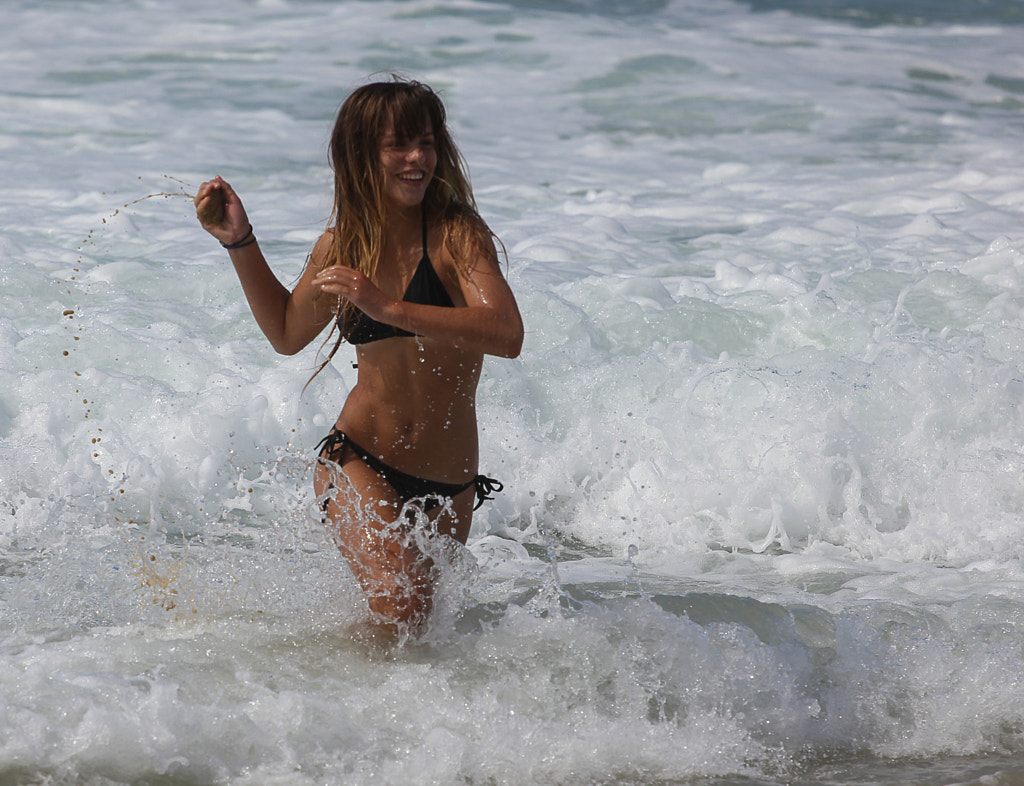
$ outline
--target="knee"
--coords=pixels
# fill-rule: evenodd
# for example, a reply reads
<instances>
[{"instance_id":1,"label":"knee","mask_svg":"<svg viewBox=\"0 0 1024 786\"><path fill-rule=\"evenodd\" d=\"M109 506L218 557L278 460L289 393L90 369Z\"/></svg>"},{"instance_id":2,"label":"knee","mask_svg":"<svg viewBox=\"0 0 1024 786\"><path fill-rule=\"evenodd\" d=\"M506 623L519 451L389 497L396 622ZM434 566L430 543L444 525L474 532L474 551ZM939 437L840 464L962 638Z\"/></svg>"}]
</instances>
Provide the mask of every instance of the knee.
<instances>
[{"instance_id":1,"label":"knee","mask_svg":"<svg viewBox=\"0 0 1024 786\"><path fill-rule=\"evenodd\" d=\"M414 634L422 628L428 619L432 606L432 595L429 587L394 587L391 591L374 593L367 600L371 612L379 623L397 628L400 632Z\"/></svg>"}]
</instances>

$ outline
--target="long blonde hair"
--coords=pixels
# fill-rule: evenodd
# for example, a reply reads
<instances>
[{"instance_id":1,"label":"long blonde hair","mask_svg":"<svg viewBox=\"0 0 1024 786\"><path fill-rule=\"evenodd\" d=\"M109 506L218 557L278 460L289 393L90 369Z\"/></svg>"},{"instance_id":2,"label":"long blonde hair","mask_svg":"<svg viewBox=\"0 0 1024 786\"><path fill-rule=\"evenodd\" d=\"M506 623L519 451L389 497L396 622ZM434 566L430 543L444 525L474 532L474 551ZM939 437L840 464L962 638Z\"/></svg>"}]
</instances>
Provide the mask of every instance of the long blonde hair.
<instances>
[{"instance_id":1,"label":"long blonde hair","mask_svg":"<svg viewBox=\"0 0 1024 786\"><path fill-rule=\"evenodd\" d=\"M335 193L331 222L332 242L322 266L348 265L376 283L388 219L381 159L381 135L390 127L400 144L426 132L428 118L438 162L423 201L424 214L430 219L441 219L443 244L458 265L468 265L470 258L495 236L479 216L464 161L448 130L444 105L432 88L420 82L393 77L391 81L370 83L355 90L341 106L331 137L329 159L334 173ZM338 339L313 377L330 362L357 317L356 308L346 301L339 303L333 330L339 330Z\"/></svg>"}]
</instances>

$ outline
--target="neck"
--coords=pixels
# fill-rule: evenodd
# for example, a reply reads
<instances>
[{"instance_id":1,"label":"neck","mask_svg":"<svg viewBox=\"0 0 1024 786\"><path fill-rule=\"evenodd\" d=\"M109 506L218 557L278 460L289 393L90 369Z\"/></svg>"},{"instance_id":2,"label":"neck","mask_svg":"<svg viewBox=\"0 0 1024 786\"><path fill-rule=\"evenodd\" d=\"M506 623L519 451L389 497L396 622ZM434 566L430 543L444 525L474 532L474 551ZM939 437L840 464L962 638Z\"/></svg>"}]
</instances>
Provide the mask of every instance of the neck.
<instances>
[{"instance_id":1,"label":"neck","mask_svg":"<svg viewBox=\"0 0 1024 786\"><path fill-rule=\"evenodd\" d=\"M398 206L392 205L387 218L384 241L385 245L385 256L392 259L411 260L418 260L422 247L422 232L423 208L420 204L411 206Z\"/></svg>"},{"instance_id":2,"label":"neck","mask_svg":"<svg viewBox=\"0 0 1024 786\"><path fill-rule=\"evenodd\" d=\"M393 204L389 206L388 217L388 225L394 230L400 230L407 226L414 226L418 228L421 224L423 213L423 205L422 203L410 206Z\"/></svg>"},{"instance_id":3,"label":"neck","mask_svg":"<svg viewBox=\"0 0 1024 786\"><path fill-rule=\"evenodd\" d=\"M386 234L401 244L410 239L420 241L423 217L423 207L421 203L413 206L391 206L387 218Z\"/></svg>"}]
</instances>

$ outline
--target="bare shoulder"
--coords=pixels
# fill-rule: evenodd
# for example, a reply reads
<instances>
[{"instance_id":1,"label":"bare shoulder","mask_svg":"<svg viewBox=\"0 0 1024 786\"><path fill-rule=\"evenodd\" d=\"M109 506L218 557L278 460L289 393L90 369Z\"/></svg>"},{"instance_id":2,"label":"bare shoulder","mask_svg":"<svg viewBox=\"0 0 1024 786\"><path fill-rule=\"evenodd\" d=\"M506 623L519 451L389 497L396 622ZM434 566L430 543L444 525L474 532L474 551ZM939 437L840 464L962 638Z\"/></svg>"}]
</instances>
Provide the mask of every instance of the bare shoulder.
<instances>
[{"instance_id":1,"label":"bare shoulder","mask_svg":"<svg viewBox=\"0 0 1024 786\"><path fill-rule=\"evenodd\" d=\"M309 257L309 262L307 267L311 268L315 271L319 271L333 263L333 251L335 239L334 227L329 227L319 237L313 247Z\"/></svg>"},{"instance_id":2,"label":"bare shoulder","mask_svg":"<svg viewBox=\"0 0 1024 786\"><path fill-rule=\"evenodd\" d=\"M335 256L333 252L334 240L334 230L328 227L315 242L307 257L305 266L293 290L293 295L301 302L318 300L320 296L320 289L313 284L313 280L320 271L332 264Z\"/></svg>"},{"instance_id":3,"label":"bare shoulder","mask_svg":"<svg viewBox=\"0 0 1024 786\"><path fill-rule=\"evenodd\" d=\"M314 244L307 257L305 266L300 277L299 286L309 285L312 280L320 271L334 263L334 233L332 228L328 228L320 236Z\"/></svg>"},{"instance_id":4,"label":"bare shoulder","mask_svg":"<svg viewBox=\"0 0 1024 786\"><path fill-rule=\"evenodd\" d=\"M463 207L450 210L442 219L444 247L445 256L459 278L471 277L478 272L500 272L496 242L500 242L482 217L475 210Z\"/></svg>"}]
</instances>

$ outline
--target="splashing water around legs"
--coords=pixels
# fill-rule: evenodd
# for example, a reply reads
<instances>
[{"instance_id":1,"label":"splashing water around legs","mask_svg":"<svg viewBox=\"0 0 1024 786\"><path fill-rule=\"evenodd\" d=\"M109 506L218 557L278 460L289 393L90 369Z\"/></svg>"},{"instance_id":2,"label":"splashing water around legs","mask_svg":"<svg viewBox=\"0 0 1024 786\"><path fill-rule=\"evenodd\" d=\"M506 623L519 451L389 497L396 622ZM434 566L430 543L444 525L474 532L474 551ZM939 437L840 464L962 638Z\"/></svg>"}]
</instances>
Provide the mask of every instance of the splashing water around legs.
<instances>
[{"instance_id":1,"label":"splashing water around legs","mask_svg":"<svg viewBox=\"0 0 1024 786\"><path fill-rule=\"evenodd\" d=\"M317 498L322 500L326 523L334 540L366 595L372 622L363 630L354 632L357 637L386 647L422 634L432 610L437 572L435 561L445 534L464 542L469 526L471 497L449 501L425 514L414 500L403 505L389 483L352 454L343 459L341 468L330 462L318 461L314 482Z\"/></svg>"}]
</instances>

